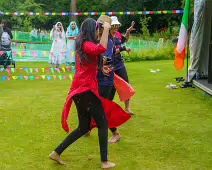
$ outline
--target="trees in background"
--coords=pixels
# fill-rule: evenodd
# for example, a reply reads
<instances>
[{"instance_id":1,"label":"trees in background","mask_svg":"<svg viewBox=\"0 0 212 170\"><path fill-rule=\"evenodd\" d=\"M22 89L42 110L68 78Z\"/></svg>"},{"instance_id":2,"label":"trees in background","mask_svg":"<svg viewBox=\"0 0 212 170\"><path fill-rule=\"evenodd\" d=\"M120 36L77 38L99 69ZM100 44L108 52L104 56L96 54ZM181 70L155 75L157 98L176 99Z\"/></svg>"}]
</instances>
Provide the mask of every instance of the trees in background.
<instances>
[{"instance_id":1,"label":"trees in background","mask_svg":"<svg viewBox=\"0 0 212 170\"><path fill-rule=\"evenodd\" d=\"M77 8L78 12L97 11L97 12L106 11L141 11L148 10L146 11L165 10L173 10L182 9L185 0L180 1L172 0L116 0L62 0L58 1L52 0L6 0L4 1L0 1L0 11L6 12L4 11L12 12L16 11L23 12L53 12L69 12L71 8L71 3L77 2ZM123 26L121 31L123 31L130 26L132 20L136 21L136 28L138 32L142 32L141 24L145 19L147 17L149 18L146 24L150 34L151 34L160 30L163 28L172 28L177 26L181 23L182 15L173 15L152 15L146 16L142 15L123 15L118 17ZM24 16L20 17L4 16L1 18L10 20L10 25L15 29L26 31L29 31L33 28L40 28L51 29L56 22L61 21L66 28L68 26L70 18L69 17L51 16L53 17L38 16L32 17ZM77 17L78 24L87 17L83 16L84 17ZM191 0L191 4L193 7L194 0ZM97 19L97 16L91 16L96 19Z\"/></svg>"}]
</instances>

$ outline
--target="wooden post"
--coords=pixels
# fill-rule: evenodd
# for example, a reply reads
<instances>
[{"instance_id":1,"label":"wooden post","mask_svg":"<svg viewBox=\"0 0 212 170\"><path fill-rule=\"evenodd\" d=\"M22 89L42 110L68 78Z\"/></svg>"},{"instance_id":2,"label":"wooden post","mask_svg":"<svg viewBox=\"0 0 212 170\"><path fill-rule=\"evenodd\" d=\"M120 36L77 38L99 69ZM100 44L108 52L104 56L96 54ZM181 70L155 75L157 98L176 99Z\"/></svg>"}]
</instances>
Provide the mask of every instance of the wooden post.
<instances>
[{"instance_id":1,"label":"wooden post","mask_svg":"<svg viewBox=\"0 0 212 170\"><path fill-rule=\"evenodd\" d=\"M72 12L77 12L77 0L71 0L70 14ZM76 16L72 16L71 14L70 19L71 21L75 21L76 23Z\"/></svg>"}]
</instances>

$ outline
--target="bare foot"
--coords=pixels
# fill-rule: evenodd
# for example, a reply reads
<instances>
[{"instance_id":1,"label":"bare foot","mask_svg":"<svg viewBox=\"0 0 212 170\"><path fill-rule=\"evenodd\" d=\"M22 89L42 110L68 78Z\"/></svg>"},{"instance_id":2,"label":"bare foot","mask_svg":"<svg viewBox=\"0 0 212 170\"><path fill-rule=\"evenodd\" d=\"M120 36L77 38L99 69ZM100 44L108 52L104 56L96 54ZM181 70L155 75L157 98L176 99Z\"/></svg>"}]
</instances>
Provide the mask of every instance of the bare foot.
<instances>
[{"instance_id":1,"label":"bare foot","mask_svg":"<svg viewBox=\"0 0 212 170\"><path fill-rule=\"evenodd\" d=\"M125 109L126 112L131 115L135 115L134 114L131 110L132 109Z\"/></svg>"},{"instance_id":2,"label":"bare foot","mask_svg":"<svg viewBox=\"0 0 212 170\"><path fill-rule=\"evenodd\" d=\"M50 159L53 160L62 165L65 165L66 164L61 158L54 150L49 156Z\"/></svg>"},{"instance_id":3,"label":"bare foot","mask_svg":"<svg viewBox=\"0 0 212 170\"><path fill-rule=\"evenodd\" d=\"M102 169L107 169L114 168L116 166L115 163L107 162L102 162Z\"/></svg>"},{"instance_id":4,"label":"bare foot","mask_svg":"<svg viewBox=\"0 0 212 170\"><path fill-rule=\"evenodd\" d=\"M114 132L112 136L109 140L108 142L111 144L113 144L119 141L120 141L121 137L120 133L117 131L115 132Z\"/></svg>"}]
</instances>

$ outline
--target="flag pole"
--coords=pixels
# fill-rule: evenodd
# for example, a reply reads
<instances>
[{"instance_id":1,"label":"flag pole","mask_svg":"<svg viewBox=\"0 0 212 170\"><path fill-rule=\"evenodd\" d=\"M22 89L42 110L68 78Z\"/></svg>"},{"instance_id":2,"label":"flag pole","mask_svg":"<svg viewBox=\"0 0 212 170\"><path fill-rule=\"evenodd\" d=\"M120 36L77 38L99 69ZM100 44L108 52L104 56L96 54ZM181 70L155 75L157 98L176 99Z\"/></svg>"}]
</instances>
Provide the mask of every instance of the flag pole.
<instances>
[{"instance_id":1,"label":"flag pole","mask_svg":"<svg viewBox=\"0 0 212 170\"><path fill-rule=\"evenodd\" d=\"M182 88L194 88L191 82L188 81L188 69L189 65L188 67L189 59L189 52L188 54L189 50L190 34L191 31L190 26L190 6L189 4L189 8L188 23L188 32L187 47L187 53L186 55L187 57L186 56L187 60L186 75L186 79L185 83L180 86Z\"/></svg>"}]
</instances>

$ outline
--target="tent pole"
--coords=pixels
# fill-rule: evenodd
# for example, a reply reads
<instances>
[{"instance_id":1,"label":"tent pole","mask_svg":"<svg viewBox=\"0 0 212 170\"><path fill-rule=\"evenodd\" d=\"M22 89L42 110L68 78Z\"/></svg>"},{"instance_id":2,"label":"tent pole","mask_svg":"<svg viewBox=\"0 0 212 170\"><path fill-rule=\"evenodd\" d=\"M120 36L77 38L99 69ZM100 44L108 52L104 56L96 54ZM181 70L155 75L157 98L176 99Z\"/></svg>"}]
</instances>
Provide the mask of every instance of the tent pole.
<instances>
[{"instance_id":1,"label":"tent pole","mask_svg":"<svg viewBox=\"0 0 212 170\"><path fill-rule=\"evenodd\" d=\"M186 56L187 60L186 75L186 80L184 84L179 87L184 88L194 88L191 82L188 82L188 69L189 65L188 67L189 59L189 44L190 40L189 42L190 38L190 31L191 33L190 25L191 21L190 23L190 14L189 12L188 19L188 33L187 48L187 53L186 55L187 57ZM189 9L190 11L190 8Z\"/></svg>"}]
</instances>

